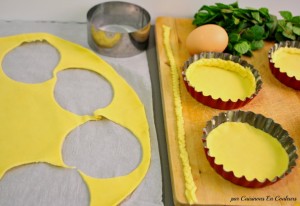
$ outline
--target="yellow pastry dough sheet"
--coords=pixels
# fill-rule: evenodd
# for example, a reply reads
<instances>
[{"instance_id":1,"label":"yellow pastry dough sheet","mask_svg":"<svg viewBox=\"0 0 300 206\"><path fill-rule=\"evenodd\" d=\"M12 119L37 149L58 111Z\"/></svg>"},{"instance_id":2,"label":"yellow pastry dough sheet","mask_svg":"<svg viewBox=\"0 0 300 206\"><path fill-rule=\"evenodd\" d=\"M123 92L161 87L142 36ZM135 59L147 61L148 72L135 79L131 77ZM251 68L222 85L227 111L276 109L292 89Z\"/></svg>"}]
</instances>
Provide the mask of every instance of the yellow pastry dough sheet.
<instances>
[{"instance_id":1,"label":"yellow pastry dough sheet","mask_svg":"<svg viewBox=\"0 0 300 206\"><path fill-rule=\"evenodd\" d=\"M111 178L104 179L91 177L80 171L79 172L87 185L90 193L90 205L115 205L119 203L136 188L145 176L149 167L151 154L150 147L149 127L143 105L134 91L114 70L111 66L89 50L76 44L46 33L32 33L0 38L0 60L3 61L4 56L10 51L25 42L46 41L55 48L57 49L61 57L59 62L54 71L54 77L46 82L35 84L27 84L13 80L6 75L1 67L0 74L0 96L3 101L0 102L0 121L3 127L0 131L0 179L10 169L20 165L38 162L46 162L56 166L67 167L62 160L61 149L64 139L68 133L76 127L88 121L100 121L104 118L108 119L130 130L137 138L141 146L143 154L139 165L131 172L127 175ZM100 74L110 82L114 91L114 96L112 101L107 107L96 110L92 116L86 115L82 116L74 114L60 107L55 100L53 93L54 86L57 79L56 73L69 68L83 68ZM107 188L115 188L113 191Z\"/></svg>"}]
</instances>

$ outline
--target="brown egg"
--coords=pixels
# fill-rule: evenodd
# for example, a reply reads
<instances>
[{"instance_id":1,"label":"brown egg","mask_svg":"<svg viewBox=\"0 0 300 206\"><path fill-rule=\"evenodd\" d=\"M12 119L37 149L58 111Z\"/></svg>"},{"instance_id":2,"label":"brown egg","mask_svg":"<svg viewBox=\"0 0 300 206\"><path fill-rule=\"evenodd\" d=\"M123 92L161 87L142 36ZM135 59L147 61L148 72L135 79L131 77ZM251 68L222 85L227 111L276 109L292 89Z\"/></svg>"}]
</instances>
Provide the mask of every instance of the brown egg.
<instances>
[{"instance_id":1,"label":"brown egg","mask_svg":"<svg viewBox=\"0 0 300 206\"><path fill-rule=\"evenodd\" d=\"M188 36L186 40L186 47L187 49L191 55L196 54L202 52L223 52L227 46L228 44L228 35L224 28L220 26L213 24L208 24L199 27L193 30Z\"/></svg>"}]
</instances>

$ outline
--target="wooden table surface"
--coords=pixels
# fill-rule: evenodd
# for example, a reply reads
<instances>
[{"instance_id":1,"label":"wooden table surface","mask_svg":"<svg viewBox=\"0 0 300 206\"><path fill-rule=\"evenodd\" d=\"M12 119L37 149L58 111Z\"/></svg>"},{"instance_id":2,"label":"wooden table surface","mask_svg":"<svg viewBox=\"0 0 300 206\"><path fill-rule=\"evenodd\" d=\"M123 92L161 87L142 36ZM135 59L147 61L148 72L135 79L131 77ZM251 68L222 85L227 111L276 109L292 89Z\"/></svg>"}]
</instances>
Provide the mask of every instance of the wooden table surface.
<instances>
[{"instance_id":1,"label":"wooden table surface","mask_svg":"<svg viewBox=\"0 0 300 206\"><path fill-rule=\"evenodd\" d=\"M186 89L181 78L181 83L180 87L185 125L187 151L189 155L193 178L196 184L197 188L196 194L198 199L198 205L259 205L290 206L300 202L300 163L298 158L297 165L288 176L273 185L257 189L245 188L234 184L224 179L213 170L206 159L201 139L202 135L202 130L205 126L206 122L222 111L205 106L193 99ZM166 25L172 28L170 39L174 56L180 73L182 65L189 55L185 47L185 42L187 35L196 27L191 23L193 19L187 19L167 17L159 17L156 21L155 25L156 45L161 87L163 109L168 150L172 186L174 202L177 206L187 204L184 194L184 182L181 162L179 156L176 138L176 118L174 112L172 86L170 69L163 45L162 25ZM248 104L240 109L246 111L252 111L273 119L280 124L286 129L294 140L297 147L300 148L300 92L289 88L281 84L271 73L268 64L268 59L267 54L274 42L265 42L265 48L255 52L252 58L242 57L259 70L263 81L263 88L255 98ZM289 200L277 200L283 198L289 197ZM257 197L257 201L252 199Z\"/></svg>"}]
</instances>

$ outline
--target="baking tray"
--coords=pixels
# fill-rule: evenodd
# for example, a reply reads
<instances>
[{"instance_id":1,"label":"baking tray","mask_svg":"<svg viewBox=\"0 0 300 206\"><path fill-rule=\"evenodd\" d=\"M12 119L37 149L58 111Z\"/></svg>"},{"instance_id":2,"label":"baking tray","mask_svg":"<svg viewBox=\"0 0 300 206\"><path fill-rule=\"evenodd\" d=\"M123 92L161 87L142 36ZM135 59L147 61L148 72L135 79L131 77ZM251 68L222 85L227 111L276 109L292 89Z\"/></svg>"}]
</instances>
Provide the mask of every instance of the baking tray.
<instances>
[{"instance_id":1,"label":"baking tray","mask_svg":"<svg viewBox=\"0 0 300 206\"><path fill-rule=\"evenodd\" d=\"M289 175L280 181L268 187L256 189L252 189L238 186L224 179L213 170L206 159L201 139L202 135L202 130L205 126L206 122L222 111L205 106L193 99L186 89L181 78L180 83L181 98L183 109L183 115L185 123L184 127L186 134L186 145L190 160L193 178L197 187L196 195L198 199L197 205L259 205L290 206L300 202L300 165L299 158L297 161L297 165ZM170 171L173 193L173 197L175 205L184 205L188 203L184 195L184 182L181 163L179 156L178 147L176 139L176 119L174 111L171 75L170 68L163 45L162 25L166 25L172 28L170 39L174 56L180 73L184 62L189 56L188 52L185 47L185 40L187 36L195 27L192 23L192 19L167 17L158 17L155 23L156 46L162 97L163 113L165 124L166 137L168 150ZM240 109L246 111L252 111L273 119L287 130L291 136L295 141L295 145L300 149L300 93L280 83L272 74L269 68L268 55L268 51L275 42L265 42L265 47L258 51L255 51L253 57L242 57L259 70L263 81L263 87L259 94L248 104Z\"/></svg>"}]
</instances>

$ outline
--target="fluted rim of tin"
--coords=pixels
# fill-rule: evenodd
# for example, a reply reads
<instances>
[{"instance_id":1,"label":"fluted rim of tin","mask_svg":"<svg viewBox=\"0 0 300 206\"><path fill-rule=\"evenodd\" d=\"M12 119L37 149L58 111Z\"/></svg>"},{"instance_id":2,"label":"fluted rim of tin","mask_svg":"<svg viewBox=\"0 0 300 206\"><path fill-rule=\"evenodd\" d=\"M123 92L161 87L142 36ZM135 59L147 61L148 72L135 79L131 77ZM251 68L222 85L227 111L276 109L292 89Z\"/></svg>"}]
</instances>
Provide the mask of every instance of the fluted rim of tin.
<instances>
[{"instance_id":1,"label":"fluted rim of tin","mask_svg":"<svg viewBox=\"0 0 300 206\"><path fill-rule=\"evenodd\" d=\"M195 54L192 56L187 60L185 62L183 66L183 70L182 73L183 79L188 87L195 89L190 83L186 77L186 72L189 66L193 63L201 59L212 59L212 58L225 60L240 64L243 68L249 68L255 79L256 86L255 91L250 97L245 98L245 100L243 100L239 99L235 102L230 99L226 101L222 100L221 98L215 99L210 95L205 95L201 92L196 92L204 97L206 97L216 101L220 101L224 103L240 105L242 103L240 102L248 101L254 98L259 92L262 88L262 86L263 82L259 72L254 66L250 64L246 61L241 59L240 57L232 55L228 53L210 52L201 52L203 53ZM232 106L227 106L231 108L232 108L236 107L234 105Z\"/></svg>"},{"instance_id":2,"label":"fluted rim of tin","mask_svg":"<svg viewBox=\"0 0 300 206\"><path fill-rule=\"evenodd\" d=\"M278 43L276 43L269 49L268 56L270 62L273 63L274 63L272 57L273 53L279 49L280 48L286 48L284 47L291 48L299 48L300 50L300 41L282 41ZM279 69L278 67L277 69Z\"/></svg>"},{"instance_id":3,"label":"fluted rim of tin","mask_svg":"<svg viewBox=\"0 0 300 206\"><path fill-rule=\"evenodd\" d=\"M297 152L297 148L294 143L294 141L287 131L283 129L281 125L277 123L272 119L266 117L261 114L255 114L254 112L237 110L233 111L229 111L220 113L216 116L214 116L211 120L207 121L205 128L203 130L203 135L202 139L203 141L203 145L206 150L206 154L213 159L215 158L209 154L209 149L206 143L206 139L209 133L223 123L228 122L239 122L246 123L269 134L273 137L277 139L287 153L289 157L289 162L287 170L280 176L275 177L274 179L270 180L266 178L265 181L261 182L257 179L247 180L245 176L240 177L236 177L233 171L225 171L230 173L234 175L236 179L242 179L246 180L245 185L251 185L252 182L256 182L261 183L261 186L263 186L274 183L289 174L296 165L296 161L298 157ZM222 169L224 169L223 165L219 165L217 166L222 166ZM214 161L213 163L215 165L217 165ZM256 186L260 188L260 185Z\"/></svg>"},{"instance_id":4,"label":"fluted rim of tin","mask_svg":"<svg viewBox=\"0 0 300 206\"><path fill-rule=\"evenodd\" d=\"M296 78L296 76L286 74L288 73L286 72L282 72L279 67L275 67L275 64L272 57L273 55L278 49L283 48L295 48L300 49L300 41L283 41L273 45L269 50L268 55L269 62L269 66L273 75L282 83L287 86L297 90L300 90L300 80Z\"/></svg>"}]
</instances>

